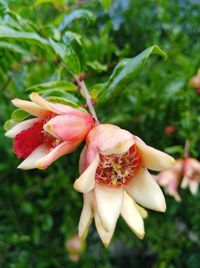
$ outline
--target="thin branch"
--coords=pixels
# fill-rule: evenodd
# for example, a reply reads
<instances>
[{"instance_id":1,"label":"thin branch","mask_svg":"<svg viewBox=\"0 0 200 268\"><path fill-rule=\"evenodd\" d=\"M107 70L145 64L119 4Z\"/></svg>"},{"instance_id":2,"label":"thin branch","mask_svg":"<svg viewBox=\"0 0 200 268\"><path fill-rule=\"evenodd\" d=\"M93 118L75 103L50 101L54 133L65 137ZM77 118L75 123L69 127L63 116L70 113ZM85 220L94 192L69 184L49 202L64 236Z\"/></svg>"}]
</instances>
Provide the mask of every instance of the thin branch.
<instances>
[{"instance_id":1,"label":"thin branch","mask_svg":"<svg viewBox=\"0 0 200 268\"><path fill-rule=\"evenodd\" d=\"M185 140L184 153L184 158L188 158L189 156L190 145L190 141L189 140Z\"/></svg>"},{"instance_id":2,"label":"thin branch","mask_svg":"<svg viewBox=\"0 0 200 268\"><path fill-rule=\"evenodd\" d=\"M86 100L86 103L91 113L97 124L99 124L99 121L94 107L92 102L91 97L88 90L86 85L84 81L82 76L78 76L80 77L74 75L74 77L78 85L82 91Z\"/></svg>"}]
</instances>

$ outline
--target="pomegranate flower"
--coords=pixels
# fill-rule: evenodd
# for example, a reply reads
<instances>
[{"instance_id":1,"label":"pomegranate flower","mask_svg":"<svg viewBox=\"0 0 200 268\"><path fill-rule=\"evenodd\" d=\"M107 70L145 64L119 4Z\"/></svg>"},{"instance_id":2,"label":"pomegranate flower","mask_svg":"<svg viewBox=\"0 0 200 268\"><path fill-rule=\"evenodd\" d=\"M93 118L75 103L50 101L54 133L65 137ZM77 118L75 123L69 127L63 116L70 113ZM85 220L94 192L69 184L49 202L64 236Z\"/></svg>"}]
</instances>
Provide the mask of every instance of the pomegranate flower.
<instances>
[{"instance_id":1,"label":"pomegranate flower","mask_svg":"<svg viewBox=\"0 0 200 268\"><path fill-rule=\"evenodd\" d=\"M178 188L180 184L182 173L183 175L183 161L182 159L178 159L177 161L176 159L176 163L171 169L160 172L158 176L155 176L156 179L159 185L164 187L166 191L169 195L174 197L177 202L181 201L181 198L178 192Z\"/></svg>"},{"instance_id":2,"label":"pomegranate flower","mask_svg":"<svg viewBox=\"0 0 200 268\"><path fill-rule=\"evenodd\" d=\"M181 198L178 192L178 187L181 186L181 188L187 188L189 185L190 192L194 195L197 193L200 181L200 163L197 159L193 158L187 158L183 159L180 159L176 160L176 165L170 169L162 172L155 178L160 186L164 186L167 192L177 200L175 201L179 201L182 199Z\"/></svg>"},{"instance_id":3,"label":"pomegranate flower","mask_svg":"<svg viewBox=\"0 0 200 268\"><path fill-rule=\"evenodd\" d=\"M166 209L165 199L160 188L146 168L159 171L170 168L174 163L174 159L168 155L151 147L146 145L143 141L129 132L111 124L100 124L93 128L89 133L86 139L86 145L83 150L80 157L80 170L81 176L74 182L74 188L78 191L84 193L84 203L79 225L79 236L85 240L93 215L96 223L97 230L103 242L106 246L109 244L115 229L117 220L120 214L128 225L136 234L139 238L143 238L144 234L144 225L143 220L147 215L146 211L137 204L154 210L164 212Z\"/></svg>"},{"instance_id":4,"label":"pomegranate flower","mask_svg":"<svg viewBox=\"0 0 200 268\"><path fill-rule=\"evenodd\" d=\"M17 167L21 169L34 169L32 168L45 169L53 162L63 155L70 153L75 150L77 146L81 143L93 126L94 122L92 117L87 113L62 104L49 102L36 93L32 93L30 96L31 101L27 101L19 99L12 100L12 103L17 107L27 112L36 117L36 118L29 119L19 123L6 132L6 136L14 139L14 151L18 158L22 158L25 160Z\"/></svg>"},{"instance_id":5,"label":"pomegranate flower","mask_svg":"<svg viewBox=\"0 0 200 268\"><path fill-rule=\"evenodd\" d=\"M183 188L183 189L189 186L190 191L193 195L197 194L200 181L200 163L197 159L193 158L186 158L184 159L183 168L183 175L184 173L183 179L181 184L181 188Z\"/></svg>"}]
</instances>

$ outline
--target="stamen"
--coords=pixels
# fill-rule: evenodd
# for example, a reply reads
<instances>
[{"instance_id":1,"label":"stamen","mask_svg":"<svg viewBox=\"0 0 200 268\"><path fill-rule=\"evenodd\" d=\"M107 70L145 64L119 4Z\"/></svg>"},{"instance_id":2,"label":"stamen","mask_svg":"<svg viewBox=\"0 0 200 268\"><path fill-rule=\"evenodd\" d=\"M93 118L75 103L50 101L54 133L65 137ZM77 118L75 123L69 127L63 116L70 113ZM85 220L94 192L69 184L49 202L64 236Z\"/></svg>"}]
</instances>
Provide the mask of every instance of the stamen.
<instances>
[{"instance_id":1,"label":"stamen","mask_svg":"<svg viewBox=\"0 0 200 268\"><path fill-rule=\"evenodd\" d=\"M96 181L99 183L110 185L118 187L122 185L127 183L132 177L134 177L138 170L141 165L141 156L139 151L135 144L129 148L128 152L124 154L120 154L104 155L100 154L100 160L96 173Z\"/></svg>"}]
</instances>

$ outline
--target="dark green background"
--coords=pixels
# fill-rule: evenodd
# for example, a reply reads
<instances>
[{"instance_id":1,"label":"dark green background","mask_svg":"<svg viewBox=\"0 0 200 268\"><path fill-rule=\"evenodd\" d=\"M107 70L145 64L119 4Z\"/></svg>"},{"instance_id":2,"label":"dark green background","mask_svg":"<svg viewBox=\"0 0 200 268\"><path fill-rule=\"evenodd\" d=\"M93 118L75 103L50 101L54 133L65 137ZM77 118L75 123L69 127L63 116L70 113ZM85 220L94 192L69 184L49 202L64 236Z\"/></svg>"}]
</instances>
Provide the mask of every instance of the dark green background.
<instances>
[{"instance_id":1,"label":"dark green background","mask_svg":"<svg viewBox=\"0 0 200 268\"><path fill-rule=\"evenodd\" d=\"M112 101L95 105L101 122L108 122L116 124L139 136L146 142L177 157L182 157L184 143L187 138L191 143L191 156L199 158L200 132L200 96L188 86L188 82L200 66L200 26L199 22L200 6L199 1L191 0L180 0L170 1L164 0L142 1L118 0L108 7L97 1L69 1L64 5L42 4L35 8L33 1L11 1L0 1L0 25L10 26L17 30L36 32L45 38L54 37L60 32L59 26L66 15L79 8L86 8L95 14L97 20L92 22L82 18L69 24L65 29L77 32L83 37L86 62L97 61L103 65L98 68L87 67L86 82L91 90L95 83L106 81L115 66L122 58L134 56L153 44L157 44L168 53L168 61L163 61L159 56L152 56L145 68L135 80L123 93ZM76 233L82 205L82 196L75 191L72 186L74 180L78 175L78 160L81 147L75 153L60 159L45 171L23 171L15 169L20 162L16 158L12 149L12 141L4 137L3 126L0 131L0 248L0 268L10 268L83 267L87 268L100 267L104 268L117 267L157 267L161 268L184 267L195 268L199 266L200 260L200 193L193 197L188 190L180 191L183 201L177 204L173 198L166 196L168 209L165 214L149 211L149 217L145 222L146 234L144 240L139 241L120 218L116 231L109 249L104 248L93 225L88 236L87 247L78 264L71 263L63 245L67 238ZM2 39L8 43L17 44L27 51L28 55L13 52L0 47L0 118L2 126L14 109L9 100L16 97L28 99L25 89L35 84L55 80L60 76L63 80L72 79L55 58L50 57L47 51L32 43L16 40ZM169 137L164 135L164 128L169 125L177 125L177 131ZM7 3L11 10L20 16L5 13ZM38 27L35 31L31 21Z\"/></svg>"}]
</instances>

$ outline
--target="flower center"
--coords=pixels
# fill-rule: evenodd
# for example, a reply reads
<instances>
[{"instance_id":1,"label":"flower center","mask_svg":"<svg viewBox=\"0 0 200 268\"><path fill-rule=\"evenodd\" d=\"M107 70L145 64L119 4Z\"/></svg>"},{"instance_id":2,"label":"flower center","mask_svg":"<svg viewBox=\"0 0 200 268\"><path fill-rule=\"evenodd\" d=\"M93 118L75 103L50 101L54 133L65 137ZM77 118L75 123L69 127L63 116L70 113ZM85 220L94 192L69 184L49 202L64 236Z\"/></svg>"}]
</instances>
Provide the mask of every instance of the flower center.
<instances>
[{"instance_id":1,"label":"flower center","mask_svg":"<svg viewBox=\"0 0 200 268\"><path fill-rule=\"evenodd\" d=\"M127 183L132 177L134 177L138 170L141 165L141 161L142 161L140 153L136 145L134 145L129 148L128 153L120 154L104 155L100 154L100 161L98 167L97 166L96 176L95 178L98 183L110 185L115 186L120 186Z\"/></svg>"}]
</instances>

